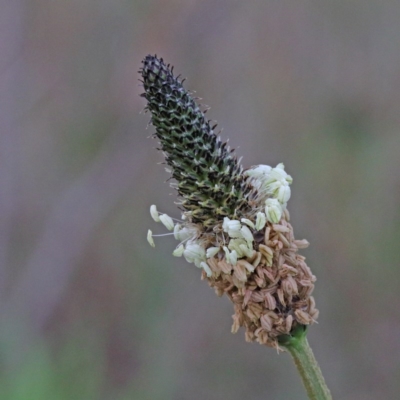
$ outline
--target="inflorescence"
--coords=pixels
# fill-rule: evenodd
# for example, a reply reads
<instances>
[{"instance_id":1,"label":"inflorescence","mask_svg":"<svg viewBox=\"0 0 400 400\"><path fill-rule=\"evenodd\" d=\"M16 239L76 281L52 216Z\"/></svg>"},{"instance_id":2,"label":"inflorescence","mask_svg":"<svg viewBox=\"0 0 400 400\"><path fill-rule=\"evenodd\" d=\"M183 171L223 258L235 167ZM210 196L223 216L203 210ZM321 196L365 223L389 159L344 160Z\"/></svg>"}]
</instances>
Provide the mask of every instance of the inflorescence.
<instances>
[{"instance_id":1,"label":"inflorescence","mask_svg":"<svg viewBox=\"0 0 400 400\"><path fill-rule=\"evenodd\" d=\"M155 126L157 136L171 174L175 181L171 186L176 188L183 219L177 223L167 214L158 212L155 204L150 207L151 216L157 222L161 222L179 242L172 255L182 257L202 270L202 278L207 280L219 296L227 294L234 304L234 310L232 332L236 333L241 326L246 327L246 340L254 341L279 349L279 338L290 333L300 325L309 325L317 320L318 314L312 294L316 279L298 250L308 246L307 240L295 240L286 205L291 195L290 186L293 178L285 172L283 163L274 167L259 165L245 170L230 147L220 139L191 94L184 88L180 79L173 74L173 69L159 58L149 55L143 61L141 72L145 92L141 95L147 100L146 109L151 112L151 124ZM147 237L149 244L154 247L153 235L149 229Z\"/></svg>"}]
</instances>

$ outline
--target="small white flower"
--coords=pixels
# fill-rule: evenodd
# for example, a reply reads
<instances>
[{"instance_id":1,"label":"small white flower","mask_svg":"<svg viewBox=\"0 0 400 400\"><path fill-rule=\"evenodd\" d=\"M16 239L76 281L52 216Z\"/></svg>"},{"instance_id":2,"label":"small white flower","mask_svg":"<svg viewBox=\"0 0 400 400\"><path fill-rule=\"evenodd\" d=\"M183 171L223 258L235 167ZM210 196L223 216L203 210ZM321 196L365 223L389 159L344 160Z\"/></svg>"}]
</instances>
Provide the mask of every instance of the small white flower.
<instances>
[{"instance_id":1,"label":"small white flower","mask_svg":"<svg viewBox=\"0 0 400 400\"><path fill-rule=\"evenodd\" d=\"M277 199L273 198L272 198L265 200L265 212L267 220L271 222L272 223L278 223L280 220L282 216L282 207L280 203Z\"/></svg>"},{"instance_id":2,"label":"small white flower","mask_svg":"<svg viewBox=\"0 0 400 400\"><path fill-rule=\"evenodd\" d=\"M205 271L207 276L210 277L212 276L212 272L210 268L207 263L203 261L203 262L200 263L200 267Z\"/></svg>"},{"instance_id":3,"label":"small white flower","mask_svg":"<svg viewBox=\"0 0 400 400\"><path fill-rule=\"evenodd\" d=\"M148 230L147 236L147 240L149 244L153 247L155 247L155 245L152 235L152 231L150 230Z\"/></svg>"},{"instance_id":4,"label":"small white flower","mask_svg":"<svg viewBox=\"0 0 400 400\"><path fill-rule=\"evenodd\" d=\"M204 248L198 244L196 243L188 243L183 253L183 255L187 261L187 262L192 263L198 264L202 261L205 261L206 257L206 253Z\"/></svg>"},{"instance_id":5,"label":"small white flower","mask_svg":"<svg viewBox=\"0 0 400 400\"><path fill-rule=\"evenodd\" d=\"M160 220L167 229L170 230L170 231L174 229L174 223L171 217L170 217L166 214L161 214L159 217Z\"/></svg>"},{"instance_id":6,"label":"small white flower","mask_svg":"<svg viewBox=\"0 0 400 400\"><path fill-rule=\"evenodd\" d=\"M253 234L247 226L242 226L241 230L240 231L242 235L242 237L246 240L248 244L251 244L254 240Z\"/></svg>"},{"instance_id":7,"label":"small white flower","mask_svg":"<svg viewBox=\"0 0 400 400\"><path fill-rule=\"evenodd\" d=\"M262 212L258 212L257 214L255 228L258 231L264 228L264 227L266 223L266 215Z\"/></svg>"},{"instance_id":8,"label":"small white flower","mask_svg":"<svg viewBox=\"0 0 400 400\"><path fill-rule=\"evenodd\" d=\"M207 260L208 258L212 258L219 252L220 248L218 247L209 247L206 252L206 256Z\"/></svg>"},{"instance_id":9,"label":"small white flower","mask_svg":"<svg viewBox=\"0 0 400 400\"><path fill-rule=\"evenodd\" d=\"M173 256L177 257L181 257L183 255L184 251L184 247L182 244L176 248L173 252Z\"/></svg>"},{"instance_id":10,"label":"small white flower","mask_svg":"<svg viewBox=\"0 0 400 400\"><path fill-rule=\"evenodd\" d=\"M150 209L150 213L152 217L155 222L160 222L159 214L155 205L151 205Z\"/></svg>"},{"instance_id":11,"label":"small white flower","mask_svg":"<svg viewBox=\"0 0 400 400\"><path fill-rule=\"evenodd\" d=\"M223 228L224 232L228 233L228 235L232 238L237 238L241 237L241 231L240 233L241 225L240 221L236 220L231 220L227 217L225 217L223 223Z\"/></svg>"},{"instance_id":12,"label":"small white flower","mask_svg":"<svg viewBox=\"0 0 400 400\"><path fill-rule=\"evenodd\" d=\"M245 224L253 229L255 228L255 227L254 223L250 220L245 218L243 218L242 217L241 222Z\"/></svg>"}]
</instances>

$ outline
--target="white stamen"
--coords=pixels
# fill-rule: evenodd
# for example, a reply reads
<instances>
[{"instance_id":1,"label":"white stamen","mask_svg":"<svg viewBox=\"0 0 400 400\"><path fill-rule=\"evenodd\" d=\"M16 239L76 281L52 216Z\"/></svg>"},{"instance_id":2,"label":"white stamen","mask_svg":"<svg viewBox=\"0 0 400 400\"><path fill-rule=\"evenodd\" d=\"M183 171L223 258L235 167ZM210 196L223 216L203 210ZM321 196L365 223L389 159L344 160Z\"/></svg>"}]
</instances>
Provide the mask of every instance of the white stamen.
<instances>
[{"instance_id":1,"label":"white stamen","mask_svg":"<svg viewBox=\"0 0 400 400\"><path fill-rule=\"evenodd\" d=\"M228 235L232 238L238 238L242 236L241 231L240 233L241 225L240 221L236 220L232 220L227 217L225 217L223 223L223 228L224 232L228 233Z\"/></svg>"},{"instance_id":2,"label":"white stamen","mask_svg":"<svg viewBox=\"0 0 400 400\"><path fill-rule=\"evenodd\" d=\"M194 227L182 227L182 225L178 224L176 224L174 228L174 236L176 240L182 241L182 242L195 237L197 233L197 229L193 226Z\"/></svg>"},{"instance_id":3,"label":"white stamen","mask_svg":"<svg viewBox=\"0 0 400 400\"><path fill-rule=\"evenodd\" d=\"M171 231L172 230L174 229L174 223L171 217L170 217L166 214L162 214L159 216L160 220L167 229Z\"/></svg>"},{"instance_id":4,"label":"white stamen","mask_svg":"<svg viewBox=\"0 0 400 400\"><path fill-rule=\"evenodd\" d=\"M262 212L258 212L257 214L256 223L255 227L257 231L263 229L266 223L266 215Z\"/></svg>"},{"instance_id":5,"label":"white stamen","mask_svg":"<svg viewBox=\"0 0 400 400\"><path fill-rule=\"evenodd\" d=\"M253 250L252 246L250 247L245 244L240 244L239 247L246 257L250 257L249 258L253 256Z\"/></svg>"},{"instance_id":6,"label":"white stamen","mask_svg":"<svg viewBox=\"0 0 400 400\"><path fill-rule=\"evenodd\" d=\"M255 229L255 225L254 224L251 220L244 218L243 219L242 217L241 222L247 225L253 229Z\"/></svg>"},{"instance_id":7,"label":"white stamen","mask_svg":"<svg viewBox=\"0 0 400 400\"><path fill-rule=\"evenodd\" d=\"M159 214L155 205L151 205L150 209L150 213L152 217L155 222L160 222Z\"/></svg>"},{"instance_id":8,"label":"white stamen","mask_svg":"<svg viewBox=\"0 0 400 400\"><path fill-rule=\"evenodd\" d=\"M258 166L251 168L246 171L245 170L245 174L252 177L261 178L265 178L270 172L272 168L273 167L271 167L267 165L258 165Z\"/></svg>"},{"instance_id":9,"label":"white stamen","mask_svg":"<svg viewBox=\"0 0 400 400\"><path fill-rule=\"evenodd\" d=\"M284 165L281 163L276 167L272 169L265 183L265 188L267 191L267 193L278 199L281 204L285 205L289 199L291 194L291 191L289 186L293 181L292 177L286 173L284 169Z\"/></svg>"},{"instance_id":10,"label":"white stamen","mask_svg":"<svg viewBox=\"0 0 400 400\"><path fill-rule=\"evenodd\" d=\"M220 248L218 247L209 247L206 252L206 255L207 259L210 258L212 258L219 252Z\"/></svg>"},{"instance_id":11,"label":"white stamen","mask_svg":"<svg viewBox=\"0 0 400 400\"><path fill-rule=\"evenodd\" d=\"M230 254L230 264L234 266L237 264L238 256L236 250L233 250Z\"/></svg>"},{"instance_id":12,"label":"white stamen","mask_svg":"<svg viewBox=\"0 0 400 400\"><path fill-rule=\"evenodd\" d=\"M241 230L240 230L243 237L247 242L249 244L251 244L254 240L253 235L249 228L246 226L242 226Z\"/></svg>"},{"instance_id":13,"label":"white stamen","mask_svg":"<svg viewBox=\"0 0 400 400\"><path fill-rule=\"evenodd\" d=\"M181 245L179 246L174 250L172 254L174 255L172 256L181 257L183 255L184 251L184 247L185 246Z\"/></svg>"},{"instance_id":14,"label":"white stamen","mask_svg":"<svg viewBox=\"0 0 400 400\"><path fill-rule=\"evenodd\" d=\"M246 247L247 247L247 242L243 239L233 239L229 241L228 247L231 251L235 250L239 258L243 257L245 254L242 249L241 246L242 245Z\"/></svg>"},{"instance_id":15,"label":"white stamen","mask_svg":"<svg viewBox=\"0 0 400 400\"><path fill-rule=\"evenodd\" d=\"M147 240L149 244L153 247L155 247L155 245L154 241L152 237L152 231L150 230L148 230L147 236Z\"/></svg>"},{"instance_id":16,"label":"white stamen","mask_svg":"<svg viewBox=\"0 0 400 400\"><path fill-rule=\"evenodd\" d=\"M237 250L232 250L232 252L230 252L228 248L225 246L223 247L225 254L225 258L228 263L234 266L235 264L236 266L237 262L238 255L236 251Z\"/></svg>"},{"instance_id":17,"label":"white stamen","mask_svg":"<svg viewBox=\"0 0 400 400\"><path fill-rule=\"evenodd\" d=\"M196 265L196 262L205 261L206 257L206 253L203 247L196 243L188 243L183 253L184 256L186 260L190 263L195 263Z\"/></svg>"},{"instance_id":18,"label":"white stamen","mask_svg":"<svg viewBox=\"0 0 400 400\"><path fill-rule=\"evenodd\" d=\"M200 263L200 267L205 271L207 276L210 277L212 276L212 272L210 268L207 263L203 261L203 262Z\"/></svg>"},{"instance_id":19,"label":"white stamen","mask_svg":"<svg viewBox=\"0 0 400 400\"><path fill-rule=\"evenodd\" d=\"M280 203L278 199L270 198L265 201L265 211L266 217L270 222L274 223L278 223L280 220L282 216L282 208Z\"/></svg>"}]
</instances>

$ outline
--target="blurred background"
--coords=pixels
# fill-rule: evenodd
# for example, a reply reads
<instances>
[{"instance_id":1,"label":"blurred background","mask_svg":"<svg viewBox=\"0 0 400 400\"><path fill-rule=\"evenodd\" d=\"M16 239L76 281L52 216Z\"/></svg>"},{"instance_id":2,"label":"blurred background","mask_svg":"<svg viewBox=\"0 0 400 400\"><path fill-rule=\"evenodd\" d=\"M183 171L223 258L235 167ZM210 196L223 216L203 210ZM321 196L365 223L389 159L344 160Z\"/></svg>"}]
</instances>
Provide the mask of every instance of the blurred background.
<instances>
[{"instance_id":1,"label":"blurred background","mask_svg":"<svg viewBox=\"0 0 400 400\"><path fill-rule=\"evenodd\" d=\"M282 161L294 179L289 207L297 238L307 238L312 245L303 253L318 279L314 293L320 313L319 324L310 328L309 339L335 399L349 400L396 399L400 390L399 292L400 190L400 2L393 0L310 1L158 0L0 0L0 398L8 400L123 399L307 399L289 355L244 342L244 333L230 334L232 307L227 298L217 298L194 266L170 256L177 242L171 237L157 238L154 251L145 240L148 228L159 234L165 230L148 215L151 203L176 218L175 195L169 185L149 127L137 75L144 55L157 53L187 78L185 85L212 107L207 116L218 121L246 167L260 163L274 165Z\"/></svg>"}]
</instances>

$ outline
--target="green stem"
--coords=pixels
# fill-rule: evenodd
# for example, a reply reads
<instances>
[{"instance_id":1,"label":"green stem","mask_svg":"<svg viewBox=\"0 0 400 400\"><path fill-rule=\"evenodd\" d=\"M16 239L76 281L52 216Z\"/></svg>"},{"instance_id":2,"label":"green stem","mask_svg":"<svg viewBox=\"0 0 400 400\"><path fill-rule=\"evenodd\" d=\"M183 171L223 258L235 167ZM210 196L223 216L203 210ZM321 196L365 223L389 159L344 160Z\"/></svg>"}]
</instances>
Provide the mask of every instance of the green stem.
<instances>
[{"instance_id":1,"label":"green stem","mask_svg":"<svg viewBox=\"0 0 400 400\"><path fill-rule=\"evenodd\" d=\"M321 371L306 337L306 331L303 326L299 326L290 336L286 335L280 338L280 345L287 349L292 356L307 392L308 396L310 400L332 400L332 398Z\"/></svg>"}]
</instances>

